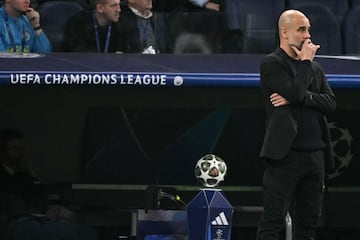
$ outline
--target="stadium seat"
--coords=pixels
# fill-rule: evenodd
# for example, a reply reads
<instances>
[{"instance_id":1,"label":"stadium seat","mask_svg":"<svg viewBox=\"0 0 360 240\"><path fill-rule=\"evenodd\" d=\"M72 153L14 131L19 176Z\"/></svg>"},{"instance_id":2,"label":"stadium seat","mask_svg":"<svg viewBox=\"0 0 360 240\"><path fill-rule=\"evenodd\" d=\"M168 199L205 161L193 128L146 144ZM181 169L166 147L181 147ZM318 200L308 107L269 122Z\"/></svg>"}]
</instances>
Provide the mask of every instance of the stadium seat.
<instances>
[{"instance_id":1,"label":"stadium seat","mask_svg":"<svg viewBox=\"0 0 360 240\"><path fill-rule=\"evenodd\" d=\"M265 0L259 0L255 1L251 0L227 0L224 4L224 12L226 25L228 29L243 29L245 26L245 22L246 14L250 14L267 15L272 16L276 20L277 20L281 12L285 9L285 5L284 0L271 0L273 1Z\"/></svg>"},{"instance_id":2,"label":"stadium seat","mask_svg":"<svg viewBox=\"0 0 360 240\"><path fill-rule=\"evenodd\" d=\"M288 0L288 7L290 8L294 8L296 9L304 5L311 4L319 4L330 9L338 19L341 22L346 13L349 9L349 5L347 0Z\"/></svg>"},{"instance_id":3,"label":"stadium seat","mask_svg":"<svg viewBox=\"0 0 360 240\"><path fill-rule=\"evenodd\" d=\"M360 5L360 0L350 0L351 2L351 7L354 8L355 8L355 7Z\"/></svg>"},{"instance_id":4,"label":"stadium seat","mask_svg":"<svg viewBox=\"0 0 360 240\"><path fill-rule=\"evenodd\" d=\"M313 42L321 45L320 49L318 50L317 54L324 55L337 55L342 54L342 50L341 31L340 24L337 18L329 8L319 4L308 4L299 6L300 7L296 8L305 13L305 15L309 18L311 25L311 31L310 29L311 38Z\"/></svg>"},{"instance_id":5,"label":"stadium seat","mask_svg":"<svg viewBox=\"0 0 360 240\"><path fill-rule=\"evenodd\" d=\"M271 16L265 15L251 14L247 14L245 18L245 26L243 36L243 53L253 53L255 54L259 53L270 53L278 46L278 42L277 19Z\"/></svg>"},{"instance_id":6,"label":"stadium seat","mask_svg":"<svg viewBox=\"0 0 360 240\"><path fill-rule=\"evenodd\" d=\"M345 54L355 54L359 55L360 53L360 3L358 6L354 6L348 13L345 17L344 19L343 26L344 46L345 50Z\"/></svg>"},{"instance_id":7,"label":"stadium seat","mask_svg":"<svg viewBox=\"0 0 360 240\"><path fill-rule=\"evenodd\" d=\"M40 20L42 28L47 35L49 39L53 46L53 51L59 51L61 42L63 37L63 33L68 19L78 12L84 9L79 3L71 1L48 1L40 4L38 10L41 16Z\"/></svg>"},{"instance_id":8,"label":"stadium seat","mask_svg":"<svg viewBox=\"0 0 360 240\"><path fill-rule=\"evenodd\" d=\"M273 46L273 41L276 41L276 37L273 39L273 31L277 31L276 23L281 13L285 8L285 0L259 0L255 1L251 0L227 0L224 4L224 20L227 33L225 41L223 43L223 52L245 52L250 53L253 49L257 53L268 52L268 49ZM266 44L265 49L260 49L258 44ZM264 19L267 19L271 22L264 21ZM262 36L256 36L256 34L260 34ZM262 41L261 37L266 37ZM270 42L266 41L271 38ZM265 26L262 26L263 22Z\"/></svg>"}]
</instances>

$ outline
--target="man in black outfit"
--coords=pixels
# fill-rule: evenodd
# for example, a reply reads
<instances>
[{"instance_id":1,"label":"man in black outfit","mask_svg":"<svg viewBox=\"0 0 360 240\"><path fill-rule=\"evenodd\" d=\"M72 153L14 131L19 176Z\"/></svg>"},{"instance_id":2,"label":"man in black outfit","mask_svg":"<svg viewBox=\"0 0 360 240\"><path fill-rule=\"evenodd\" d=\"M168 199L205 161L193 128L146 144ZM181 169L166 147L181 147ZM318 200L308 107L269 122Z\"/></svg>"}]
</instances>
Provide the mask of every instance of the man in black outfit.
<instances>
[{"instance_id":1,"label":"man in black outfit","mask_svg":"<svg viewBox=\"0 0 360 240\"><path fill-rule=\"evenodd\" d=\"M284 228L284 222L287 211L291 213L294 228L293 235L293 240L309 240L314 239L318 222L322 209L323 196L325 187L324 183L327 170L331 171L334 167L334 163L325 113L335 111L336 105L335 96L328 83L322 68L314 60L315 55L320 46L311 42L309 19L303 13L296 10L286 10L281 15L278 23L279 29L280 47L263 59L260 69L261 86L263 93L266 115L266 130L260 156L264 161L266 167L263 178L263 195L264 209L257 233L257 240L272 240L279 239L279 234Z\"/></svg>"},{"instance_id":2,"label":"man in black outfit","mask_svg":"<svg viewBox=\"0 0 360 240\"><path fill-rule=\"evenodd\" d=\"M126 36L116 24L119 21L121 9L120 4L120 0L91 0L91 10L85 10L72 17L67 24L61 46L61 50L65 52L96 52L103 53L126 52L128 51L126 47Z\"/></svg>"}]
</instances>

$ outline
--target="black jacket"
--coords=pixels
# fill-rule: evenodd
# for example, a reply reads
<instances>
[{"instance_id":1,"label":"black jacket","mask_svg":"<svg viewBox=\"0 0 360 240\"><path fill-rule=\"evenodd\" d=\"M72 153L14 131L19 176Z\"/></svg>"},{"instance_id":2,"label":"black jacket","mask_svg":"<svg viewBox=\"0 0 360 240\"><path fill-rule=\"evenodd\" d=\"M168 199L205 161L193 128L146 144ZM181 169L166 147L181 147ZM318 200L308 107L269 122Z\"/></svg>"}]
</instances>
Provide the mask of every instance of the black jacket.
<instances>
[{"instance_id":1,"label":"black jacket","mask_svg":"<svg viewBox=\"0 0 360 240\"><path fill-rule=\"evenodd\" d=\"M65 52L98 52L97 48L95 31L93 19L93 11L83 11L76 15L71 18L68 23L64 32L63 40L61 46L61 50ZM128 42L127 35L122 32L122 29L118 28L118 25L113 23L111 29L111 35L108 50L109 53L118 52L128 52L126 43ZM99 38L100 52L104 52L105 44L107 36L107 27L103 28L99 27Z\"/></svg>"},{"instance_id":2,"label":"black jacket","mask_svg":"<svg viewBox=\"0 0 360 240\"><path fill-rule=\"evenodd\" d=\"M140 30L137 23L137 17L133 12L128 6L122 6L120 16L120 21L116 25L120 28L124 35L126 35L126 40L125 45L128 53L142 53L144 49L140 40ZM154 44L152 45L157 52L159 52L160 51L158 43L159 39L157 35L156 25L155 23L156 13L153 12L153 16L150 19L150 23L152 28L154 32Z\"/></svg>"},{"instance_id":3,"label":"black jacket","mask_svg":"<svg viewBox=\"0 0 360 240\"><path fill-rule=\"evenodd\" d=\"M292 59L280 48L269 55L265 57L261 64L260 71L261 88L263 93L266 115L266 129L260 157L272 159L276 160L284 158L291 149L294 140L297 134L297 129L298 125L297 120L304 108L311 108L317 112L322 116L319 120L322 131L323 140L327 146L327 154L325 166L328 171L332 171L334 167L334 163L333 154L330 142L330 136L325 115L327 113L335 110L336 106L335 96L329 85L322 69L318 63L314 61L305 61L299 62L297 69L293 69L295 65L291 64ZM274 108L270 101L270 95L273 93L278 93L292 103L285 106Z\"/></svg>"}]
</instances>

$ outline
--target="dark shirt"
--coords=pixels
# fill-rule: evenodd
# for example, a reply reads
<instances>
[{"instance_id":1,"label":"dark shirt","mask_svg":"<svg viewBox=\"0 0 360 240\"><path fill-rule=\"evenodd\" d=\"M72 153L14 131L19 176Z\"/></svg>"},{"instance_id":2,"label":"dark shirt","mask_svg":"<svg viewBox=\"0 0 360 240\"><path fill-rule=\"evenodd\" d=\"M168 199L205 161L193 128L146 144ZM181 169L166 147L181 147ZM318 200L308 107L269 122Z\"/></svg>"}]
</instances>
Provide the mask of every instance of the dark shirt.
<instances>
[{"instance_id":1,"label":"dark shirt","mask_svg":"<svg viewBox=\"0 0 360 240\"><path fill-rule=\"evenodd\" d=\"M39 207L39 204L41 204L42 198L42 191L40 186L38 183L39 179L28 174L24 173L16 173L12 175L0 164L0 197L8 204L3 204L1 201L0 211L4 211L11 215L18 215L23 214L28 211ZM5 198L10 200L5 201Z\"/></svg>"},{"instance_id":2,"label":"dark shirt","mask_svg":"<svg viewBox=\"0 0 360 240\"><path fill-rule=\"evenodd\" d=\"M296 112L299 114L294 114L294 116L298 125L297 134L296 138L294 140L292 149L301 150L307 151L322 149L326 147L326 145L322 139L323 137L322 129L320 123L320 118L323 116L318 112L313 109L300 106L301 110ZM295 76L300 61L291 59L290 58L288 62ZM316 87L311 87L312 83L311 81L309 89Z\"/></svg>"},{"instance_id":3,"label":"dark shirt","mask_svg":"<svg viewBox=\"0 0 360 240\"><path fill-rule=\"evenodd\" d=\"M322 139L323 137L322 129L320 125L319 119L321 116L315 111L311 109L304 108L301 112L300 119L297 120L298 126L298 132L296 137L294 140L292 149L307 151L322 149L326 147L326 145Z\"/></svg>"},{"instance_id":4,"label":"dark shirt","mask_svg":"<svg viewBox=\"0 0 360 240\"><path fill-rule=\"evenodd\" d=\"M104 52L107 38L108 40L108 27L98 27L98 34L96 34L94 21L93 18L93 11L83 11L71 18L68 23L64 32L63 40L61 46L61 50L65 52L100 52ZM126 45L126 34L124 34L118 26L119 25L113 23L111 26L111 32L108 49L108 53L115 52L128 52ZM100 51L98 51L97 47L96 38L100 39L99 40L99 45Z\"/></svg>"}]
</instances>

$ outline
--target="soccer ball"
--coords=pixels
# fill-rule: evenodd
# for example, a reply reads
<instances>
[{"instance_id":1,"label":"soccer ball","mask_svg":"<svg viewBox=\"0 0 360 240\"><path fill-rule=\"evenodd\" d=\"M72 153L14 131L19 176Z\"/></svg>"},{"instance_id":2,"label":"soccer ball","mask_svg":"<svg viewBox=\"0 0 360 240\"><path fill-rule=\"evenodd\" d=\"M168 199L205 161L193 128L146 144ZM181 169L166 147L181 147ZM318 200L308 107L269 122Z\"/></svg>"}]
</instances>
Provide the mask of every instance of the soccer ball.
<instances>
[{"instance_id":1,"label":"soccer ball","mask_svg":"<svg viewBox=\"0 0 360 240\"><path fill-rule=\"evenodd\" d=\"M218 186L220 182L224 181L224 177L226 176L227 168L227 166L223 159L213 154L207 154L197 161L195 168L195 175L197 179L201 182L204 187L214 187Z\"/></svg>"}]
</instances>

